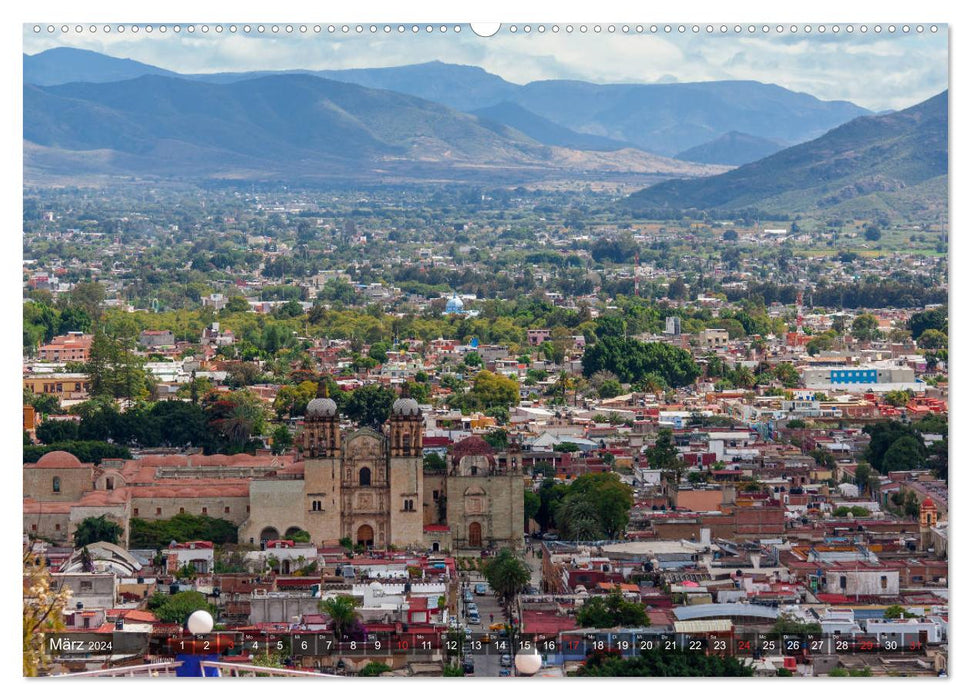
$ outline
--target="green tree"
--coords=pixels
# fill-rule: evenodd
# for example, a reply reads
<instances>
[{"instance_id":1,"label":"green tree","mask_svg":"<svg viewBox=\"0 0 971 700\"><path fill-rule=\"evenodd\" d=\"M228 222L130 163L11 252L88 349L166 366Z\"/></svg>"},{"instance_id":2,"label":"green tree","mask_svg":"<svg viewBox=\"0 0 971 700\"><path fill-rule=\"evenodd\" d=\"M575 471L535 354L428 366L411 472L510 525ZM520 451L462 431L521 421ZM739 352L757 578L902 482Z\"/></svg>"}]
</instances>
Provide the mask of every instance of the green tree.
<instances>
[{"instance_id":1,"label":"green tree","mask_svg":"<svg viewBox=\"0 0 971 700\"><path fill-rule=\"evenodd\" d=\"M566 539L585 541L596 540L604 538L617 539L622 535L628 523L630 510L633 505L633 489L621 481L618 474L611 472L586 474L577 478L567 487L555 509L555 519L558 530ZM542 491L541 487L541 506L542 510Z\"/></svg>"},{"instance_id":2,"label":"green tree","mask_svg":"<svg viewBox=\"0 0 971 700\"><path fill-rule=\"evenodd\" d=\"M78 423L72 420L47 420L36 427L36 438L45 444L49 444L77 440L78 438Z\"/></svg>"},{"instance_id":3,"label":"green tree","mask_svg":"<svg viewBox=\"0 0 971 700\"><path fill-rule=\"evenodd\" d=\"M292 447L293 441L292 435L286 425L280 425L272 432L272 453L278 455L285 453Z\"/></svg>"},{"instance_id":4,"label":"green tree","mask_svg":"<svg viewBox=\"0 0 971 700\"><path fill-rule=\"evenodd\" d=\"M160 549L168 546L171 541L184 542L200 540L213 542L218 545L237 543L238 529L233 522L204 515L194 515L185 513L176 515L169 519L149 521L133 517L130 522L129 545L131 549Z\"/></svg>"},{"instance_id":5,"label":"green tree","mask_svg":"<svg viewBox=\"0 0 971 700\"><path fill-rule=\"evenodd\" d=\"M916 341L928 330L932 329L938 331L946 336L948 332L948 310L946 306L941 307L915 313L907 322L907 326L911 333L911 337Z\"/></svg>"},{"instance_id":6,"label":"green tree","mask_svg":"<svg viewBox=\"0 0 971 700\"><path fill-rule=\"evenodd\" d=\"M528 531L530 520L534 518L538 513L541 505L541 501L539 495L529 489L524 492L524 531Z\"/></svg>"},{"instance_id":7,"label":"green tree","mask_svg":"<svg viewBox=\"0 0 971 700\"><path fill-rule=\"evenodd\" d=\"M644 605L638 601L630 601L624 598L619 587L614 587L607 596L593 596L583 603L576 611L577 624L582 628L591 627L602 629L606 629L619 626L624 627L642 627L650 624Z\"/></svg>"},{"instance_id":8,"label":"green tree","mask_svg":"<svg viewBox=\"0 0 971 700\"><path fill-rule=\"evenodd\" d=\"M370 662L357 674L362 677L375 677L392 670L392 668L383 663L379 662Z\"/></svg>"},{"instance_id":9,"label":"green tree","mask_svg":"<svg viewBox=\"0 0 971 700\"><path fill-rule=\"evenodd\" d=\"M476 407L482 410L495 407L509 407L519 403L519 385L514 379L482 369L474 378L472 387L469 393Z\"/></svg>"},{"instance_id":10,"label":"green tree","mask_svg":"<svg viewBox=\"0 0 971 700\"><path fill-rule=\"evenodd\" d=\"M615 397L623 393L623 387L620 382L615 379L609 379L602 384L598 390L598 394L601 399L607 399Z\"/></svg>"},{"instance_id":11,"label":"green tree","mask_svg":"<svg viewBox=\"0 0 971 700\"><path fill-rule=\"evenodd\" d=\"M521 558L508 548L504 548L495 556L488 560L481 570L489 585L503 605L508 613L518 594L525 590L530 580L529 570Z\"/></svg>"},{"instance_id":12,"label":"green tree","mask_svg":"<svg viewBox=\"0 0 971 700\"><path fill-rule=\"evenodd\" d=\"M897 439L886 452L883 461L883 472L914 470L922 465L925 450L922 444L913 436L904 436Z\"/></svg>"},{"instance_id":13,"label":"green tree","mask_svg":"<svg viewBox=\"0 0 971 700\"><path fill-rule=\"evenodd\" d=\"M61 409L60 402L57 396L53 394L34 394L25 388L24 391L24 404L28 403L33 406L37 413L43 415L61 414Z\"/></svg>"},{"instance_id":14,"label":"green tree","mask_svg":"<svg viewBox=\"0 0 971 700\"><path fill-rule=\"evenodd\" d=\"M881 337L881 333L879 329L879 321L873 314L865 313L854 318L851 328L851 332L854 338L861 341L870 341L875 340Z\"/></svg>"},{"instance_id":15,"label":"green tree","mask_svg":"<svg viewBox=\"0 0 971 700\"><path fill-rule=\"evenodd\" d=\"M918 346L923 349L939 349L948 347L948 336L942 332L931 328L924 331L917 340Z\"/></svg>"},{"instance_id":16,"label":"green tree","mask_svg":"<svg viewBox=\"0 0 971 700\"><path fill-rule=\"evenodd\" d=\"M389 418L393 403L398 397L391 389L377 384L368 384L349 393L344 402L343 411L346 416L360 425L379 429Z\"/></svg>"},{"instance_id":17,"label":"green tree","mask_svg":"<svg viewBox=\"0 0 971 700\"><path fill-rule=\"evenodd\" d=\"M390 345L385 342L378 342L371 345L368 351L368 356L381 364L386 363L388 358L387 355Z\"/></svg>"},{"instance_id":18,"label":"green tree","mask_svg":"<svg viewBox=\"0 0 971 700\"><path fill-rule=\"evenodd\" d=\"M673 431L668 428L661 428L653 445L644 450L644 454L647 458L650 468L661 470L669 481L676 487L680 482L685 466L673 441Z\"/></svg>"},{"instance_id":19,"label":"green tree","mask_svg":"<svg viewBox=\"0 0 971 700\"><path fill-rule=\"evenodd\" d=\"M360 617L356 609L358 604L354 596L338 595L321 601L319 605L320 610L331 618L335 635L338 640L343 639Z\"/></svg>"},{"instance_id":20,"label":"green tree","mask_svg":"<svg viewBox=\"0 0 971 700\"><path fill-rule=\"evenodd\" d=\"M900 407L904 406L909 402L912 397L908 391L904 390L890 390L884 394L884 401L891 406Z\"/></svg>"},{"instance_id":21,"label":"green tree","mask_svg":"<svg viewBox=\"0 0 971 700\"><path fill-rule=\"evenodd\" d=\"M123 526L103 516L85 518L78 525L74 534L74 548L83 548L90 544L103 541L113 544L118 544L123 534Z\"/></svg>"},{"instance_id":22,"label":"green tree","mask_svg":"<svg viewBox=\"0 0 971 700\"><path fill-rule=\"evenodd\" d=\"M700 374L700 369L687 351L664 343L643 343L634 339L612 336L607 336L586 347L581 361L584 376L589 377L600 371L606 370L615 374L622 382L637 383L650 373L663 378L669 386L679 387L691 384Z\"/></svg>"},{"instance_id":23,"label":"green tree","mask_svg":"<svg viewBox=\"0 0 971 700\"><path fill-rule=\"evenodd\" d=\"M556 512L556 521L561 538L576 541L591 541L603 539L604 533L595 504L592 500L577 493L568 493L559 506Z\"/></svg>"},{"instance_id":24,"label":"green tree","mask_svg":"<svg viewBox=\"0 0 971 700\"><path fill-rule=\"evenodd\" d=\"M105 289L99 282L78 282L70 292L70 302L71 306L82 309L89 319L99 319L101 315L102 307L105 300Z\"/></svg>"},{"instance_id":25,"label":"green tree","mask_svg":"<svg viewBox=\"0 0 971 700\"><path fill-rule=\"evenodd\" d=\"M886 457L891 447L900 439L906 437L912 438L899 446L892 460L893 468L913 469L915 466L899 466L909 464L918 464L925 454L922 437L914 428L897 421L881 421L866 426L862 431L870 435L870 441L864 453L864 457L868 463L882 474L886 474L891 464L886 461ZM914 449L919 455L915 458L913 454Z\"/></svg>"},{"instance_id":26,"label":"green tree","mask_svg":"<svg viewBox=\"0 0 971 700\"><path fill-rule=\"evenodd\" d=\"M663 651L655 650L641 652L641 656L624 659L616 652L596 652L590 655L576 673L577 676L592 677L745 677L754 675L754 668L733 656L708 655L703 652L681 651Z\"/></svg>"},{"instance_id":27,"label":"green tree","mask_svg":"<svg viewBox=\"0 0 971 700\"><path fill-rule=\"evenodd\" d=\"M218 614L216 607L208 603L204 594L197 591L182 591L172 595L161 593L156 593L148 600L148 607L160 621L177 624L184 625L191 614L198 610L208 610L215 618Z\"/></svg>"},{"instance_id":28,"label":"green tree","mask_svg":"<svg viewBox=\"0 0 971 700\"><path fill-rule=\"evenodd\" d=\"M554 527L556 511L569 490L567 485L558 483L552 478L547 477L541 484L538 493L540 500L540 507L535 518L537 522L544 531Z\"/></svg>"},{"instance_id":29,"label":"green tree","mask_svg":"<svg viewBox=\"0 0 971 700\"><path fill-rule=\"evenodd\" d=\"M894 620L904 618L912 618L916 617L914 614L908 613L904 607L896 604L890 606L885 609L883 617L887 620Z\"/></svg>"}]
</instances>

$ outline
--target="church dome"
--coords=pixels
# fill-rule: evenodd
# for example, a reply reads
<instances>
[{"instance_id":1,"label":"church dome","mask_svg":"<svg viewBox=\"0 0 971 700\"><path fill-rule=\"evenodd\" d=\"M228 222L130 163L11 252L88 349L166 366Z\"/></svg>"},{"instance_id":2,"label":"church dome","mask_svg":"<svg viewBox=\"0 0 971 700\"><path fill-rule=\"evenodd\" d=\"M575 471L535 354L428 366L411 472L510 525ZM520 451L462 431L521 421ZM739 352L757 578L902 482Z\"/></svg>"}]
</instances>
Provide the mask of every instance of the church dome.
<instances>
[{"instance_id":1,"label":"church dome","mask_svg":"<svg viewBox=\"0 0 971 700\"><path fill-rule=\"evenodd\" d=\"M399 398L394 403L392 407L392 415L401 416L407 416L411 415L418 416L421 412L418 403L414 399L408 398Z\"/></svg>"},{"instance_id":2,"label":"church dome","mask_svg":"<svg viewBox=\"0 0 971 700\"><path fill-rule=\"evenodd\" d=\"M925 508L935 508L934 502L929 495L922 502L921 506Z\"/></svg>"},{"instance_id":3,"label":"church dome","mask_svg":"<svg viewBox=\"0 0 971 700\"><path fill-rule=\"evenodd\" d=\"M35 468L79 468L84 467L77 457L69 452L57 450L49 452L42 456L35 464Z\"/></svg>"},{"instance_id":4,"label":"church dome","mask_svg":"<svg viewBox=\"0 0 971 700\"><path fill-rule=\"evenodd\" d=\"M454 293L453 296L446 302L446 313L462 313L464 309L464 304L460 298Z\"/></svg>"},{"instance_id":5,"label":"church dome","mask_svg":"<svg viewBox=\"0 0 971 700\"><path fill-rule=\"evenodd\" d=\"M313 419L316 418L327 418L337 416L337 406L334 400L327 398L315 398L308 403L305 414L307 418Z\"/></svg>"}]
</instances>

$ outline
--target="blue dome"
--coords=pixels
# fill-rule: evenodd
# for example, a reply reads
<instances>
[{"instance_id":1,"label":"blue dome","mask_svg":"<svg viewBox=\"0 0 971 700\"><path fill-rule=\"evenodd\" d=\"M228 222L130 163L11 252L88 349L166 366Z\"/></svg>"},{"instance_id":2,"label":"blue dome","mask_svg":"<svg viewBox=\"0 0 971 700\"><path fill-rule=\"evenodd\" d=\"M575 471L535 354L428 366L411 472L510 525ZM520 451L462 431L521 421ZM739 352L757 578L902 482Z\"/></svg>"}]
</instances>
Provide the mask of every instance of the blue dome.
<instances>
[{"instance_id":1,"label":"blue dome","mask_svg":"<svg viewBox=\"0 0 971 700\"><path fill-rule=\"evenodd\" d=\"M462 313L464 308L464 304L460 298L455 294L446 302L446 313Z\"/></svg>"}]
</instances>

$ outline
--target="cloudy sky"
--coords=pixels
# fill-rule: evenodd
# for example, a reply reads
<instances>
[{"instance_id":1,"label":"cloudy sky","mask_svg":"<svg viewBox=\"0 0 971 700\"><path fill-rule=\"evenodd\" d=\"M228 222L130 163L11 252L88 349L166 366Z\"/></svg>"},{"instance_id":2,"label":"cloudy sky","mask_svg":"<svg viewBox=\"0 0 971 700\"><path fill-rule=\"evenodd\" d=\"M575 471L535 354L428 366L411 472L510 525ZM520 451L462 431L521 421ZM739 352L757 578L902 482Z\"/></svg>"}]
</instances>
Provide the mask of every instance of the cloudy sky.
<instances>
[{"instance_id":1,"label":"cloudy sky","mask_svg":"<svg viewBox=\"0 0 971 700\"><path fill-rule=\"evenodd\" d=\"M514 34L506 24L497 35L484 39L473 34L465 24L457 35L450 24L448 33L412 33L410 25L400 35L395 24L387 35L380 24L375 35L366 26L360 35L351 24L349 34L329 33L326 24L315 34L312 25L301 35L298 24L290 35L281 24L277 33L257 34L255 24L248 36L240 30L202 33L200 24L194 33L155 30L118 33L116 24L109 33L87 29L48 32L45 24L37 34L30 23L24 26L24 53L32 54L58 46L73 46L140 61L179 72L200 72L393 66L435 60L480 66L514 83L560 78L607 82L700 81L730 79L747 79L773 83L825 99L844 99L873 110L900 109L916 103L948 87L948 44L946 24L935 33L900 30L861 33L858 24L851 35L845 31L807 34L802 24L794 35L787 25L780 35L773 24L765 34L760 24L752 35L745 24L739 36L731 26L727 35L707 34L703 25L699 34L676 32L651 34L648 24L641 33L608 32L605 24L599 34L588 24L588 31L567 33L565 23L555 35L549 27L540 35L535 24L527 35L520 24Z\"/></svg>"}]
</instances>

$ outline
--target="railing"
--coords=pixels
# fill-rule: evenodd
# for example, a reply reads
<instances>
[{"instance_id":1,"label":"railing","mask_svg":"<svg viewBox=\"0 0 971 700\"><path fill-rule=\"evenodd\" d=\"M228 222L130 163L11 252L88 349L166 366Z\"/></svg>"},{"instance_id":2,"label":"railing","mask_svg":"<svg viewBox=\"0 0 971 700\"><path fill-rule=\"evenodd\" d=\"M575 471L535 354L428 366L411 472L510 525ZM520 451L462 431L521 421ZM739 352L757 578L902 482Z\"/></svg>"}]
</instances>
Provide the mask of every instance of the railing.
<instances>
[{"instance_id":1,"label":"railing","mask_svg":"<svg viewBox=\"0 0 971 700\"><path fill-rule=\"evenodd\" d=\"M201 661L200 665L205 676L205 669L216 669L219 677L271 676L278 677L293 677L340 678L340 676L309 671L302 671L293 669L262 667L238 663L206 661Z\"/></svg>"},{"instance_id":2,"label":"railing","mask_svg":"<svg viewBox=\"0 0 971 700\"><path fill-rule=\"evenodd\" d=\"M205 677L205 669L215 669L217 673L216 677L237 677L254 676L336 678L342 677L337 675L283 668L275 668L256 666L250 664L209 661L204 660L199 663ZM49 676L51 678L92 678L115 677L172 677L182 665L182 661L172 661L81 672L60 674Z\"/></svg>"},{"instance_id":3,"label":"railing","mask_svg":"<svg viewBox=\"0 0 971 700\"><path fill-rule=\"evenodd\" d=\"M123 677L138 677L173 676L176 670L182 665L182 661L174 661L128 666L90 671L52 675L51 678Z\"/></svg>"}]
</instances>

